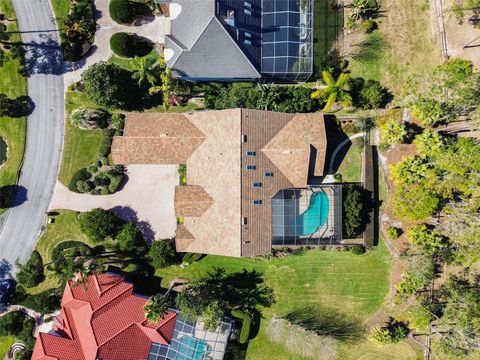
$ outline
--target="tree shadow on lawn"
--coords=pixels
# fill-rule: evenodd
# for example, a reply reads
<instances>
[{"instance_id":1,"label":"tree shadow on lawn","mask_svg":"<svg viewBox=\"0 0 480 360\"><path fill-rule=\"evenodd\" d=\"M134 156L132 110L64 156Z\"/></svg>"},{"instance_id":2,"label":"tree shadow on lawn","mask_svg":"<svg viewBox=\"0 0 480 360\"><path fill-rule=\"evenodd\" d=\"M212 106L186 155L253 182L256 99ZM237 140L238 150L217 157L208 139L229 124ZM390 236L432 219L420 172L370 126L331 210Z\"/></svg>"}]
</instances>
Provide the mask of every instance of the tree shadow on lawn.
<instances>
[{"instance_id":1,"label":"tree shadow on lawn","mask_svg":"<svg viewBox=\"0 0 480 360\"><path fill-rule=\"evenodd\" d=\"M26 202L28 199L27 195L28 191L25 187L18 185L8 185L0 188L0 208L11 208L19 206Z\"/></svg>"},{"instance_id":2,"label":"tree shadow on lawn","mask_svg":"<svg viewBox=\"0 0 480 360\"><path fill-rule=\"evenodd\" d=\"M331 174L329 167L331 158L334 152L338 145L350 137L344 132L339 124L337 119L335 115L327 114L325 116L325 122L327 141L326 161L325 167L327 173L333 175L337 171L339 167L349 150L352 145L352 142L345 144L340 151L336 154L335 162Z\"/></svg>"}]
</instances>

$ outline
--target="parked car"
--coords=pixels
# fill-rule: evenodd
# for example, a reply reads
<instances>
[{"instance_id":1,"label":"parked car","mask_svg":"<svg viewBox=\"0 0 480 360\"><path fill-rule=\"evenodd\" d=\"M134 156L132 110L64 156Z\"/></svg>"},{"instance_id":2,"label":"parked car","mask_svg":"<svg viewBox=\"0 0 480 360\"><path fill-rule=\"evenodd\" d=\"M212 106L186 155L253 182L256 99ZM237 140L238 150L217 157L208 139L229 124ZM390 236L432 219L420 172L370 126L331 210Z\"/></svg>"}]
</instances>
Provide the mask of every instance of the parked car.
<instances>
[{"instance_id":1,"label":"parked car","mask_svg":"<svg viewBox=\"0 0 480 360\"><path fill-rule=\"evenodd\" d=\"M0 306L2 306L6 304L11 298L12 297L15 290L15 281L12 279L7 279L0 281Z\"/></svg>"}]
</instances>

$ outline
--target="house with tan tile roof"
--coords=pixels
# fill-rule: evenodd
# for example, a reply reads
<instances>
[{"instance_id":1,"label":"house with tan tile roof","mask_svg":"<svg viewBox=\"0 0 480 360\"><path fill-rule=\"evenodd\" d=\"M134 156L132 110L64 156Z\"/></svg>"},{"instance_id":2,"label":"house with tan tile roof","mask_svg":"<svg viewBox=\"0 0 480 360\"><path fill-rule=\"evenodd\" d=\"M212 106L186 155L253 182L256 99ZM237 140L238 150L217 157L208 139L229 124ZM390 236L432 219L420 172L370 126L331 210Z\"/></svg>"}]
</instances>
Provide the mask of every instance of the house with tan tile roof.
<instances>
[{"instance_id":1,"label":"house with tan tile roof","mask_svg":"<svg viewBox=\"0 0 480 360\"><path fill-rule=\"evenodd\" d=\"M299 200L293 210L287 207L289 199L285 199L282 215L272 213L273 200L285 189L294 189L304 191L298 198L310 199L317 192L325 190L311 190L310 180L324 176L327 141L324 117L322 113L302 114L292 114L244 109L229 109L218 111L205 111L181 114L133 113L128 115L123 136L114 137L112 148L113 161L117 164L185 164L187 171L187 184L177 185L175 192L175 211L179 221L175 240L177 251L234 256L253 256L269 254L273 245L289 245L290 237L297 244L308 243L317 238L341 237L341 230L334 226L333 213L327 216L334 206L333 193L329 202L327 194L312 207L308 204L301 209ZM274 239L273 228L274 215L281 216L284 226L281 244Z\"/></svg>"}]
</instances>

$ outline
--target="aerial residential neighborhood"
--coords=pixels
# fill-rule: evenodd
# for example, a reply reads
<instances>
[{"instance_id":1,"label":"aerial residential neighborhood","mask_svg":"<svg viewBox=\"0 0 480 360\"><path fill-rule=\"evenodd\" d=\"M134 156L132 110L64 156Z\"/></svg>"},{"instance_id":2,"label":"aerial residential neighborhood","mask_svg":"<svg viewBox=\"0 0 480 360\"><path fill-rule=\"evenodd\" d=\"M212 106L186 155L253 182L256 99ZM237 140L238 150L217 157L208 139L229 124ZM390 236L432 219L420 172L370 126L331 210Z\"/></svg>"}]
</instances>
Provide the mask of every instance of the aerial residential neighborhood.
<instances>
[{"instance_id":1,"label":"aerial residential neighborhood","mask_svg":"<svg viewBox=\"0 0 480 360\"><path fill-rule=\"evenodd\" d=\"M0 0L0 359L67 360L228 360L479 359L480 347L480 0Z\"/></svg>"}]
</instances>

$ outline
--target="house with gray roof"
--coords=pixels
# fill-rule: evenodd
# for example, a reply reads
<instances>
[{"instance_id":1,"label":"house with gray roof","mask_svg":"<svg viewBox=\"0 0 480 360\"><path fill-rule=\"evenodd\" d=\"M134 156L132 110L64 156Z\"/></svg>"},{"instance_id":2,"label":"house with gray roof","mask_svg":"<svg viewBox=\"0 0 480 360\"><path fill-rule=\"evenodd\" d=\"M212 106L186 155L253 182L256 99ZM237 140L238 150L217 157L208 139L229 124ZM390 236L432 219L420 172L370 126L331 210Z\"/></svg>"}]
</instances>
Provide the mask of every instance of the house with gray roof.
<instances>
[{"instance_id":1,"label":"house with gray roof","mask_svg":"<svg viewBox=\"0 0 480 360\"><path fill-rule=\"evenodd\" d=\"M170 6L171 20L171 30L165 41L165 60L175 77L193 81L230 81L268 79L290 81L306 81L313 73L313 0L172 0Z\"/></svg>"}]
</instances>

